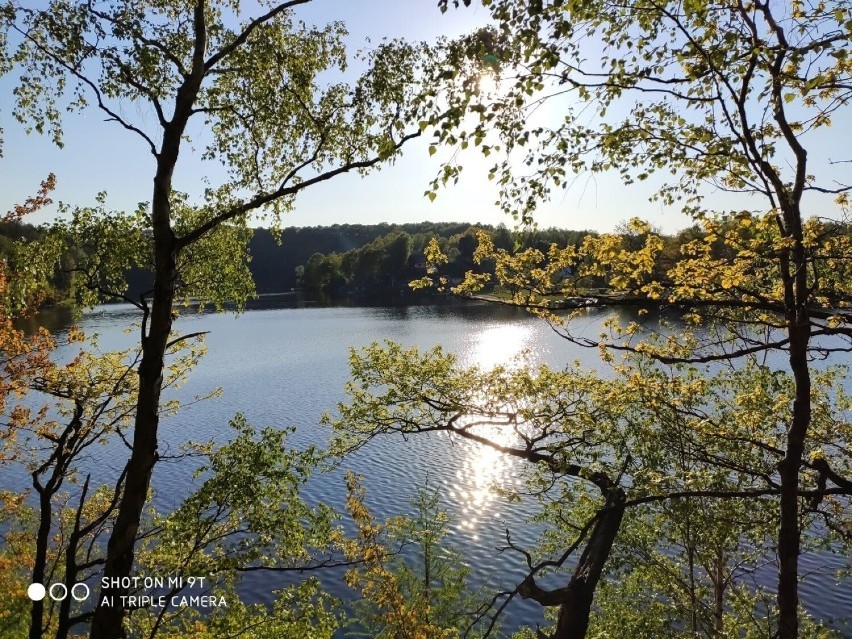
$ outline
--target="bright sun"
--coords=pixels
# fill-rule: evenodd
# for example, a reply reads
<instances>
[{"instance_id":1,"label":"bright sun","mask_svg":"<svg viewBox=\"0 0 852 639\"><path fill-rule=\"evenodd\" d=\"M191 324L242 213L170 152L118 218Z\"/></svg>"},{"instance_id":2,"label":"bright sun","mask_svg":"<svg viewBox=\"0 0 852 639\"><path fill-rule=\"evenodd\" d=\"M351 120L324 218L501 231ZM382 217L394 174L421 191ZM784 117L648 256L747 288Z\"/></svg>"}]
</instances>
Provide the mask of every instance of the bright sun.
<instances>
[{"instance_id":1,"label":"bright sun","mask_svg":"<svg viewBox=\"0 0 852 639\"><path fill-rule=\"evenodd\" d=\"M478 86L481 94L486 97L492 97L496 94L499 87L499 80L491 73L483 73L479 75Z\"/></svg>"}]
</instances>

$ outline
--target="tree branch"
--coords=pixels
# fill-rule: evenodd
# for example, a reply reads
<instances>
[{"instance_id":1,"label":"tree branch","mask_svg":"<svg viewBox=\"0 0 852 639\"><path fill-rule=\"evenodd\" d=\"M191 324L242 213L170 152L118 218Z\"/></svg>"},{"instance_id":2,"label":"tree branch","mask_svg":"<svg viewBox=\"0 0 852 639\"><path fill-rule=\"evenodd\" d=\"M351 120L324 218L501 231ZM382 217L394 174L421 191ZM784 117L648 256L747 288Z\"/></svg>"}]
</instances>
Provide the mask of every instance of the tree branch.
<instances>
[{"instance_id":1,"label":"tree branch","mask_svg":"<svg viewBox=\"0 0 852 639\"><path fill-rule=\"evenodd\" d=\"M260 208L280 198L296 194L308 187L328 180L338 175L361 169L373 167L385 159L388 155L378 154L370 159L348 163L290 186L284 181L279 188L274 191L257 195L252 199L215 216L206 222L176 239L176 245L180 250L193 243L222 223ZM397 150L410 140L420 136L422 132L418 131L401 138L393 147Z\"/></svg>"}]
</instances>

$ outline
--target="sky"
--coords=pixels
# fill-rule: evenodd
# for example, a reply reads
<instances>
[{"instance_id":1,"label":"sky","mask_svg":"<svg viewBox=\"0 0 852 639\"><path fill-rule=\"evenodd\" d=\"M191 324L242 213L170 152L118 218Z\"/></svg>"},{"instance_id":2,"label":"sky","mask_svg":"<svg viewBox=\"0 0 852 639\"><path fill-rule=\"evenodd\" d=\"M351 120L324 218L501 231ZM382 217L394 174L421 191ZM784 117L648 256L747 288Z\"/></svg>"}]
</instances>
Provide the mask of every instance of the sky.
<instances>
[{"instance_id":1,"label":"sky","mask_svg":"<svg viewBox=\"0 0 852 639\"><path fill-rule=\"evenodd\" d=\"M105 120L103 114L95 109L69 114L64 121L64 149L57 149L46 136L24 134L23 127L11 118L12 77L0 78L0 126L3 130L3 156L0 160L0 211L5 211L31 194L49 171L58 176L54 200L82 206L92 203L98 191L107 191L109 209L134 210L139 202L149 202L154 165L152 156L138 137ZM472 150L461 157L465 169L459 184L441 190L433 202L423 195L451 150L443 148L430 157L426 138L410 143L395 163L363 178L347 174L300 194L294 210L282 221L285 226L327 225L337 223L397 223L430 220L513 225L514 221L496 206L497 189L487 178L487 168L493 164L493 155L488 161ZM428 41L442 35L456 36L488 23L488 12L477 4L440 14L436 0L317 0L299 9L296 16L308 23L323 24L331 19L344 21L349 31L349 43L352 51L388 36ZM686 216L649 201L654 181L627 188L614 175L580 176L563 192L541 206L534 217L540 226L609 231L630 217L640 217L668 232L690 225ZM182 153L175 177L175 188L192 193L201 191L205 167L188 153ZM760 205L715 194L722 203L730 200L731 208L753 208ZM56 209L49 209L31 220L36 223L48 221ZM124 104L124 112L146 117L136 105ZM852 140L852 124L846 123L844 130Z\"/></svg>"}]
</instances>

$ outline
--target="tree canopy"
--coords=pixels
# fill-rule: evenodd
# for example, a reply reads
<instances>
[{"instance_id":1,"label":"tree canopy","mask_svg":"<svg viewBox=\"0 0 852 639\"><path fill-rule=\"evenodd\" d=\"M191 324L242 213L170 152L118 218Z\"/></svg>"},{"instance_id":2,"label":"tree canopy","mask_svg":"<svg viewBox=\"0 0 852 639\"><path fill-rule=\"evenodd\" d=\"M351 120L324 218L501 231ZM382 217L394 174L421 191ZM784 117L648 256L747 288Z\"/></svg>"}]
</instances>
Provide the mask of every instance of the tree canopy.
<instances>
[{"instance_id":1,"label":"tree canopy","mask_svg":"<svg viewBox=\"0 0 852 639\"><path fill-rule=\"evenodd\" d=\"M821 134L835 121L848 122L852 82L849 48L852 20L847 3L709 2L518 2L514 0L483 0L497 24L456 44L444 74L447 84L426 103L442 114L448 104L455 119L438 127L435 144L481 148L486 157L495 151L494 137L506 153L490 172L500 185L503 209L529 223L537 205L581 172L615 171L627 185L662 174L653 198L687 212L701 228L695 241L686 244L676 265L667 262L663 241L647 224L637 221L629 235L607 234L569 250L527 251L511 256L480 241L479 260L496 260L495 278L509 289L512 302L542 310L555 306L552 297L568 296L563 308L635 306L685 309L695 329L648 340L638 323L613 329L599 340L574 337L569 324L563 335L582 345L643 354L667 364L742 361L758 353L781 352L786 357L795 390L788 405L786 432L778 465L778 637L798 637L798 561L802 540L800 491L803 483L824 487L828 478L843 492L849 480L820 463L818 470L807 457L815 411L811 357L848 352L852 328L849 290L843 282L851 253L847 235L835 222L848 212L849 185L842 172L848 149L838 140ZM720 192L756 196L757 211L726 211L714 195ZM459 178L460 163L447 163L432 188ZM546 101L561 115L555 122L538 122L534 111ZM475 273L458 292L472 293L491 278ZM481 77L495 75L499 90L483 91ZM590 279L601 278L604 290L591 290ZM434 249L436 265L446 260ZM818 147L823 159L808 151ZM548 315L558 325L564 318Z\"/></svg>"},{"instance_id":2,"label":"tree canopy","mask_svg":"<svg viewBox=\"0 0 852 639\"><path fill-rule=\"evenodd\" d=\"M114 127L141 141L152 159L153 189L150 204L134 214L113 214L101 206L77 208L70 223L58 222L49 242L43 242L29 255L43 279L65 246L85 244L85 264L74 266L82 302L119 297L137 306L141 312L140 353L131 449L104 562L103 575L109 579L127 577L134 567L136 539L158 453L157 438L166 352L183 339L171 333L176 299L196 294L215 302L226 296L242 300L250 293L245 266L248 215L269 214L274 220L291 208L297 193L347 172L363 173L396 155L404 143L421 133L416 127L406 128L424 59L422 47L395 41L379 44L361 60L362 73L349 82L343 76L349 61L344 44L345 27L339 21L316 27L300 22L295 12L310 0L263 3L248 9L235 2L146 2L54 0L41 7L12 1L2 5L3 70L16 69L13 113L28 131L45 132L61 145L65 110L98 109ZM222 181L207 185L202 196L189 200L173 183L180 157L189 153L188 125L200 120L209 135L202 143L201 159L225 168ZM126 587L105 587L91 622L92 637L111 638L123 635L124 606L108 605L127 593ZM150 266L154 274L152 288L136 298L127 297L123 275L130 266ZM155 117L142 116L143 104Z\"/></svg>"}]
</instances>

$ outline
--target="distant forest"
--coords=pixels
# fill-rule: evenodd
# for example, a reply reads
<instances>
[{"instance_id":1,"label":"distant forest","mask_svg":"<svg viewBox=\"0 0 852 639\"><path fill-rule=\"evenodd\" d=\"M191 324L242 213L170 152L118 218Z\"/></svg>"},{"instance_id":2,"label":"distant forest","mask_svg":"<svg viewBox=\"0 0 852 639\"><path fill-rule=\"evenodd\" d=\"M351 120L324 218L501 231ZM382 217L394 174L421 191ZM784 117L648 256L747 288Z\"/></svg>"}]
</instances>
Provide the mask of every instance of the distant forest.
<instances>
[{"instance_id":1,"label":"distant forest","mask_svg":"<svg viewBox=\"0 0 852 639\"><path fill-rule=\"evenodd\" d=\"M284 228L277 239L270 229L256 228L249 244L250 267L259 295L302 290L313 295L370 297L380 295L409 295L408 282L425 274L424 247L435 237L450 260L444 272L451 277L460 277L473 266L473 253L477 245L476 232L482 230L489 232L498 248L539 246L545 248L554 242L561 246L580 242L590 232L555 229L545 229L517 234L504 226L423 222L403 224L344 224L328 226ZM18 240L33 241L41 236L41 229L29 224L8 222L0 224L0 259L9 259L13 242ZM153 276L150 271L139 268L127 273L128 296L135 297L150 289ZM47 302L60 302L67 296L69 277L68 273L56 273Z\"/></svg>"},{"instance_id":2,"label":"distant forest","mask_svg":"<svg viewBox=\"0 0 852 639\"><path fill-rule=\"evenodd\" d=\"M536 246L545 248L554 243L562 247L580 243L590 231L572 231L553 228L522 233L512 232L504 226L476 225L461 223L436 223L424 222L416 224L362 226L358 225L289 229L292 245L302 243L297 254L288 250L288 237L286 233L281 246L276 246L265 231L256 233L252 243L253 265L259 293L268 290L262 274L283 263L282 276L269 290L280 290L295 287L310 293L334 296L343 294L366 298L391 295L404 297L413 295L407 283L426 274L425 246L434 238L449 261L441 270L441 275L453 280L462 278L465 272L482 268L474 263L473 255L478 245L477 232L484 231L489 233L496 247L511 250ZM322 250L314 250L320 242L324 242Z\"/></svg>"},{"instance_id":3,"label":"distant forest","mask_svg":"<svg viewBox=\"0 0 852 639\"><path fill-rule=\"evenodd\" d=\"M496 248L511 252L532 248L546 252L553 243L561 248L571 245L579 246L588 235L598 235L593 231L550 228L514 231L503 225L495 226L478 224L421 222L404 224L345 224L320 227L289 227L282 230L277 238L270 229L256 228L249 242L250 266L258 294L272 294L300 290L309 295L334 297L348 296L367 301L379 298L410 298L424 294L411 291L407 283L426 274L425 246L435 237L448 262L438 273L453 283L460 281L466 271L485 272L493 269L492 264L474 264L474 253L478 245L477 233L482 230L489 233ZM11 249L15 241L34 241L43 233L37 226L15 222L1 222L0 227L0 258L14 262ZM665 243L661 264L671 264L682 259L681 246L704 235L698 226L694 226L663 238ZM138 267L127 274L128 296L134 298L151 288L153 273ZM46 302L60 302L68 297L70 273L57 272ZM627 246L642 247L643 237L635 236L625 224L617 233L628 238ZM714 258L722 258L727 250L720 241L713 245ZM852 229L842 223L834 223L850 233ZM74 264L74 256L69 256L67 263Z\"/></svg>"}]
</instances>

